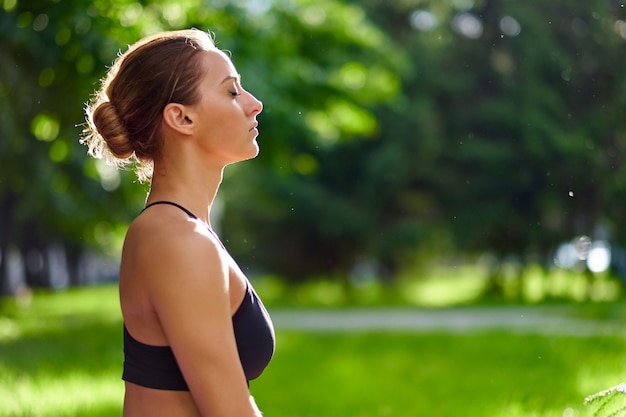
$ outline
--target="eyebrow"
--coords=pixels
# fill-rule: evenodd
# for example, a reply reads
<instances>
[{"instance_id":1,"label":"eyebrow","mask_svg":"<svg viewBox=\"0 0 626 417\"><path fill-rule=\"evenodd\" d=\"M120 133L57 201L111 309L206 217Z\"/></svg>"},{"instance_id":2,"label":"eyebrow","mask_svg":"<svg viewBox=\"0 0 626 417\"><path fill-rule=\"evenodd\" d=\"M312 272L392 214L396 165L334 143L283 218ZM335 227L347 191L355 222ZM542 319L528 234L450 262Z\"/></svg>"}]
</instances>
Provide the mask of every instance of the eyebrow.
<instances>
[{"instance_id":1,"label":"eyebrow","mask_svg":"<svg viewBox=\"0 0 626 417\"><path fill-rule=\"evenodd\" d=\"M241 76L238 74L236 75L229 75L224 78L221 82L220 85L230 80L234 80L238 82L242 81L241 80Z\"/></svg>"}]
</instances>

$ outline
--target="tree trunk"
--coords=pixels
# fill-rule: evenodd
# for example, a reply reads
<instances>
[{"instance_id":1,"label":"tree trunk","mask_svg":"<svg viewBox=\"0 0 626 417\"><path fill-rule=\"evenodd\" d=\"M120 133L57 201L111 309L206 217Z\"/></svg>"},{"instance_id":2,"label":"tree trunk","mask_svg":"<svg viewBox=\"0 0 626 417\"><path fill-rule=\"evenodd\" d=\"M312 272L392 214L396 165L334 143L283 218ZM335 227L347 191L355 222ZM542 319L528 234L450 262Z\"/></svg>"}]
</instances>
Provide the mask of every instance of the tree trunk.
<instances>
[{"instance_id":1,"label":"tree trunk","mask_svg":"<svg viewBox=\"0 0 626 417\"><path fill-rule=\"evenodd\" d=\"M0 297L11 296L9 287L8 282L8 269L7 265L6 258L7 249L5 245L0 245Z\"/></svg>"}]
</instances>

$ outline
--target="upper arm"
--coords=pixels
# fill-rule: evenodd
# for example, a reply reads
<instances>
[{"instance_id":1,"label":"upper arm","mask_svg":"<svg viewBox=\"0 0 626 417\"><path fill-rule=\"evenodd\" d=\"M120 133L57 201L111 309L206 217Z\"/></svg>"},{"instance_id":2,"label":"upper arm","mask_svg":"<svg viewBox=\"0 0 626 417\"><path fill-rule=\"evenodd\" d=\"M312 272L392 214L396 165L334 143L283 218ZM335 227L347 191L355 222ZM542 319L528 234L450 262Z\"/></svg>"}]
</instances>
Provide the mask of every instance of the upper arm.
<instances>
[{"instance_id":1,"label":"upper arm","mask_svg":"<svg viewBox=\"0 0 626 417\"><path fill-rule=\"evenodd\" d=\"M239 358L232 323L228 277L228 265L224 254L213 239L198 230L185 230L174 234L164 234L161 239L151 239L154 243L148 252L141 257L149 284L149 296L168 342L172 349L192 395L202 415L219 416L257 416L249 400L249 394L243 370Z\"/></svg>"}]
</instances>

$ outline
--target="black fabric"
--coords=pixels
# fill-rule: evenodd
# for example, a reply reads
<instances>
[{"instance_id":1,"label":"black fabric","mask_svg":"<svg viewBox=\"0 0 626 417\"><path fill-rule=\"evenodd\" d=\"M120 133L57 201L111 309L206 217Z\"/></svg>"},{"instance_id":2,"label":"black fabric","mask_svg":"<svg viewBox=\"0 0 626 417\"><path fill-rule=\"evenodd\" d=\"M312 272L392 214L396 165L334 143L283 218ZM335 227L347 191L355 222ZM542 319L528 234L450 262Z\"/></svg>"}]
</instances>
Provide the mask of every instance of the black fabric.
<instances>
[{"instance_id":1,"label":"black fabric","mask_svg":"<svg viewBox=\"0 0 626 417\"><path fill-rule=\"evenodd\" d=\"M180 209L186 213L189 216L195 219L199 218L190 211L184 207L174 202L168 201L157 201L147 205L141 212L142 213L147 209L155 205L162 204L171 205L176 207Z\"/></svg>"},{"instance_id":2,"label":"black fabric","mask_svg":"<svg viewBox=\"0 0 626 417\"><path fill-rule=\"evenodd\" d=\"M274 329L268 313L250 283L246 280L246 290L245 297L232 318L233 327L240 360L247 380L255 379L261 374L273 356L275 345ZM155 346L142 343L133 338L124 325L124 369L122 379L145 387L166 390L189 390L172 350L169 346ZM198 218L183 207L175 203L164 201L149 204L147 208L155 204L169 204L177 207L184 211L192 218Z\"/></svg>"},{"instance_id":3,"label":"black fabric","mask_svg":"<svg viewBox=\"0 0 626 417\"><path fill-rule=\"evenodd\" d=\"M268 313L251 285L248 283L246 294L245 298L240 306L232 318L237 347L241 363L245 374L248 381L257 378L263 371L270 361L273 355L275 346L275 336L272 322Z\"/></svg>"},{"instance_id":4,"label":"black fabric","mask_svg":"<svg viewBox=\"0 0 626 417\"><path fill-rule=\"evenodd\" d=\"M124 366L122 379L145 387L166 390L189 390L174 356L173 352L169 346L153 346L142 343L134 339L128 332L124 325Z\"/></svg>"}]
</instances>

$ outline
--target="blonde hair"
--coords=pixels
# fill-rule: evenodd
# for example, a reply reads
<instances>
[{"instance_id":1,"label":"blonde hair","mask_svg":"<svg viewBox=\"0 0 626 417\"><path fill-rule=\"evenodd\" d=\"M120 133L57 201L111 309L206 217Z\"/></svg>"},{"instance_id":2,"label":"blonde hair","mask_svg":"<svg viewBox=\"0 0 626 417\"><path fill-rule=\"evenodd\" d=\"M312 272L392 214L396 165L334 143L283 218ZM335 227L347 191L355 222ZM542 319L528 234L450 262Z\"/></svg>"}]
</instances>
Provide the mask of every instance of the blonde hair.
<instances>
[{"instance_id":1,"label":"blonde hair","mask_svg":"<svg viewBox=\"0 0 626 417\"><path fill-rule=\"evenodd\" d=\"M109 163L120 168L132 166L140 181L149 181L152 176L154 161L160 157L162 146L161 118L163 110L168 103L195 104L199 99L198 86L204 72L200 58L202 52L216 49L213 38L209 33L195 29L164 32L144 38L130 46L128 50L117 58L102 81L100 88L86 105L86 124L80 142L86 145L91 156L104 159Z\"/></svg>"}]
</instances>

